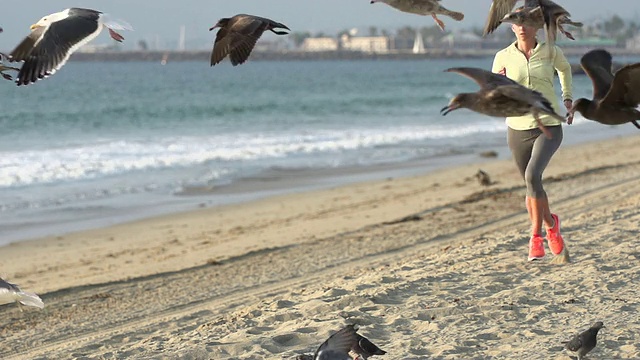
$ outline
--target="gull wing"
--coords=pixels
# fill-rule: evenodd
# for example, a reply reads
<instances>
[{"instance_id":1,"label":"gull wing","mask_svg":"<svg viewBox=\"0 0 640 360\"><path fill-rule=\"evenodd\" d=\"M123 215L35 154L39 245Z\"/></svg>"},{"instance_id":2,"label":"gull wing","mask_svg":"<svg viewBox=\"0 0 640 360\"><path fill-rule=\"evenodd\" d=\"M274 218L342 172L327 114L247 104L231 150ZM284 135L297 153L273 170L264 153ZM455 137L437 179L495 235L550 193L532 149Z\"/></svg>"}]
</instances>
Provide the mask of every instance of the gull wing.
<instances>
[{"instance_id":1,"label":"gull wing","mask_svg":"<svg viewBox=\"0 0 640 360\"><path fill-rule=\"evenodd\" d=\"M444 71L449 72L454 72L467 77L473 80L484 90L488 90L493 89L499 86L510 85L514 85L521 86L514 81L503 75L490 72L483 69L477 68L459 67L461 68L450 68Z\"/></svg>"},{"instance_id":2,"label":"gull wing","mask_svg":"<svg viewBox=\"0 0 640 360\"><path fill-rule=\"evenodd\" d=\"M593 89L593 99L597 101L605 97L609 90L614 77L611 72L612 66L612 56L607 50L592 50L583 55L580 62L583 69L592 81Z\"/></svg>"},{"instance_id":3,"label":"gull wing","mask_svg":"<svg viewBox=\"0 0 640 360\"><path fill-rule=\"evenodd\" d=\"M501 20L509 13L513 10L518 0L493 0L491 5L489 11L488 17L486 22L483 34L485 36L491 33L501 24Z\"/></svg>"}]
</instances>

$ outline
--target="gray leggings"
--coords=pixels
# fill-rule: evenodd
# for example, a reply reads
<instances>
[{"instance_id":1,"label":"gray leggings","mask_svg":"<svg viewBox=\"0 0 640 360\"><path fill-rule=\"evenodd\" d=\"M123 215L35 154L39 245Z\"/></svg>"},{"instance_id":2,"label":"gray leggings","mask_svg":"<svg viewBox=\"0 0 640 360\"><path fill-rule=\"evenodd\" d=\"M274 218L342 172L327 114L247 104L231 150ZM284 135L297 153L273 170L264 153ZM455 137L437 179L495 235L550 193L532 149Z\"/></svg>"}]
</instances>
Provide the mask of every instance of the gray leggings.
<instances>
[{"instance_id":1,"label":"gray leggings","mask_svg":"<svg viewBox=\"0 0 640 360\"><path fill-rule=\"evenodd\" d=\"M509 128L507 138L508 144L520 172L525 181L528 196L535 198L542 198L547 197L542 185L542 174L554 154L561 144L563 137L563 133L562 126L551 126L546 128L552 133L552 139L548 139L541 130L537 128L526 130L516 130Z\"/></svg>"}]
</instances>

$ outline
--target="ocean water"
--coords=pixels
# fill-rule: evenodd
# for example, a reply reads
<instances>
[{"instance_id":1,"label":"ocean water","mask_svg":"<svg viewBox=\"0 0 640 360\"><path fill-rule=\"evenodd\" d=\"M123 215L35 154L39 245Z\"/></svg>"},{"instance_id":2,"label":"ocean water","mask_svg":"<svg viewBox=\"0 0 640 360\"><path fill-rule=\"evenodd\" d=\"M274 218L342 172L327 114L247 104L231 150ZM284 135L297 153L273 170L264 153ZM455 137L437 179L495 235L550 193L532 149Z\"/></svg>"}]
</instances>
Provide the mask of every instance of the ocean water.
<instances>
[{"instance_id":1,"label":"ocean water","mask_svg":"<svg viewBox=\"0 0 640 360\"><path fill-rule=\"evenodd\" d=\"M245 200L278 192L294 191L305 186L328 186L356 179L352 176L335 177L340 171L368 173L366 169L391 169L414 163L447 165L481 150L505 148L505 120L477 115L467 110L457 110L444 117L438 112L455 93L478 89L471 80L441 70L454 66L490 67L491 59L472 60L253 62L235 68L226 63L211 69L206 63L100 63L70 62L54 76L24 88L6 81L0 83L0 244L39 236L54 235L161 214ZM572 129L574 142L617 136L632 130L604 127L578 119ZM591 96L591 82L585 77L574 78L576 96ZM308 181L290 182L305 173Z\"/></svg>"}]
</instances>

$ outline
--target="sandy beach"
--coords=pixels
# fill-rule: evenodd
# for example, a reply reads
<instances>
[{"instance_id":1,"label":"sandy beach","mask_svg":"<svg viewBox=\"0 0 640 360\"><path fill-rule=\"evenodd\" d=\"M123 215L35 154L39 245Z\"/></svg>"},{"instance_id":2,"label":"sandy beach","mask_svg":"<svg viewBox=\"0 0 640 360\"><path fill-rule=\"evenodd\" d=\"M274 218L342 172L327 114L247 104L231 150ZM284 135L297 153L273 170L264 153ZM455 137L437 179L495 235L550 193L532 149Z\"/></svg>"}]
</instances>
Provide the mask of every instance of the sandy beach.
<instances>
[{"instance_id":1,"label":"sandy beach","mask_svg":"<svg viewBox=\"0 0 640 360\"><path fill-rule=\"evenodd\" d=\"M40 294L47 307L20 312L15 304L0 306L0 353L4 359L293 359L297 354L311 353L331 334L346 324L359 324L360 332L389 353L379 359L572 359L560 343L600 319L605 325L591 359L640 359L640 241L640 136L636 135L599 142L562 147L546 171L545 187L550 196L553 211L560 215L572 262L554 265L550 255L542 262L527 263L528 220L524 204L524 188L512 160L497 160L441 170L421 176L355 184L327 190L273 197L253 202L171 215L73 234L16 243L1 248L0 277ZM485 188L472 177L481 166L497 183Z\"/></svg>"}]
</instances>

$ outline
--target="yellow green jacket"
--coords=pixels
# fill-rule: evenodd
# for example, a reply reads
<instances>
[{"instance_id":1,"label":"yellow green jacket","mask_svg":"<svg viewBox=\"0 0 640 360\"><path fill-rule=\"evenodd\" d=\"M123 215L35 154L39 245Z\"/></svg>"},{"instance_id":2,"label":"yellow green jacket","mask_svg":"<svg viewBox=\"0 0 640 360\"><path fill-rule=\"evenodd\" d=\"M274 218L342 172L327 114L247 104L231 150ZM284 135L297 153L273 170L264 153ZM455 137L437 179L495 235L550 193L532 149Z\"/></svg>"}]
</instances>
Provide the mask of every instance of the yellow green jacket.
<instances>
[{"instance_id":1,"label":"yellow green jacket","mask_svg":"<svg viewBox=\"0 0 640 360\"><path fill-rule=\"evenodd\" d=\"M554 68L558 72L562 93L563 100L572 100L572 78L571 67L561 49L556 45L549 53L549 46L545 43L538 43L532 52L529 61L517 47L517 41L499 52L495 56L491 72L498 73L502 68L506 68L506 76L524 86L542 93L551 103L555 111L562 116L564 109L559 107L554 88ZM509 127L516 130L526 130L538 127L533 115L527 115L516 117L507 117L506 122ZM552 126L562 124L558 120L547 115L541 115L540 119L544 125Z\"/></svg>"}]
</instances>

